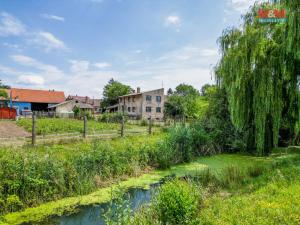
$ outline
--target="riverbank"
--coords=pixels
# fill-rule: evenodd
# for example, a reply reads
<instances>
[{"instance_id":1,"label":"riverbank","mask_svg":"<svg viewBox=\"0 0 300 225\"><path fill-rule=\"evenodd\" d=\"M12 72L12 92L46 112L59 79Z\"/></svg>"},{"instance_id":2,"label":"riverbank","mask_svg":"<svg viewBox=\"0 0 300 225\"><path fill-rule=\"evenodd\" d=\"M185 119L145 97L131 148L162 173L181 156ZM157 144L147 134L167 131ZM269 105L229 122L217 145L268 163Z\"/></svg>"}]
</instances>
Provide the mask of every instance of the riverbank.
<instances>
[{"instance_id":1,"label":"riverbank","mask_svg":"<svg viewBox=\"0 0 300 225\"><path fill-rule=\"evenodd\" d=\"M102 188L90 194L82 196L66 198L56 201L46 203L34 208L28 208L23 211L5 215L2 219L1 225L18 225L24 223L36 223L44 221L45 219L66 214L74 213L81 206L104 203L111 200L111 190L116 187L121 187L125 189L133 188L137 187L146 188L150 185L158 182L163 178L170 175L183 176L189 174L196 174L204 169L209 168L216 174L224 168L232 165L246 167L251 165L259 161L266 163L271 163L273 159L271 157L265 158L248 156L224 154L210 157L201 157L191 163L177 165L165 170L156 170L138 177L132 178L129 179L110 186L111 187Z\"/></svg>"}]
</instances>

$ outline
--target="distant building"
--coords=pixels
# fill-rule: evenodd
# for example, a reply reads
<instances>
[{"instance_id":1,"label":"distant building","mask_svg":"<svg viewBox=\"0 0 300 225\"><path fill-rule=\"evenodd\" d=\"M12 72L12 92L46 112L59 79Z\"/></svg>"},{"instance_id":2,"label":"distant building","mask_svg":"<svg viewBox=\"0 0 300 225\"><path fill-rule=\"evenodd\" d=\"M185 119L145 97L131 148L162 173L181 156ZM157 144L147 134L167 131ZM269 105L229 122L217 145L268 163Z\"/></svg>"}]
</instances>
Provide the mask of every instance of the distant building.
<instances>
[{"instance_id":1,"label":"distant building","mask_svg":"<svg viewBox=\"0 0 300 225\"><path fill-rule=\"evenodd\" d=\"M69 95L66 100L66 101L71 100L77 100L77 101L82 103L89 104L92 106L93 112L94 113L100 113L101 109L101 99L93 99L95 98L91 99L90 97L86 96Z\"/></svg>"},{"instance_id":2,"label":"distant building","mask_svg":"<svg viewBox=\"0 0 300 225\"><path fill-rule=\"evenodd\" d=\"M49 109L50 111L54 111L59 114L74 114L74 108L76 107L80 109L81 113L83 112L87 112L88 114L92 114L93 108L93 106L89 104L85 103L82 102L78 100L72 99L73 100L68 100L58 104L50 106Z\"/></svg>"},{"instance_id":3,"label":"distant building","mask_svg":"<svg viewBox=\"0 0 300 225\"><path fill-rule=\"evenodd\" d=\"M9 92L10 100L9 106L10 106L16 109L18 114L22 114L27 112L36 111L48 111L49 106L63 102L65 98L64 92L60 91L50 90L39 90L29 89L11 88L11 89L7 91Z\"/></svg>"},{"instance_id":4,"label":"distant building","mask_svg":"<svg viewBox=\"0 0 300 225\"><path fill-rule=\"evenodd\" d=\"M119 103L117 107L119 112L125 112L130 118L135 119L148 119L151 117L152 119L161 120L164 118L164 105L165 101L164 88L143 92L140 91L140 88L137 88L137 92L119 97ZM116 110L116 106L115 106L110 110Z\"/></svg>"}]
</instances>

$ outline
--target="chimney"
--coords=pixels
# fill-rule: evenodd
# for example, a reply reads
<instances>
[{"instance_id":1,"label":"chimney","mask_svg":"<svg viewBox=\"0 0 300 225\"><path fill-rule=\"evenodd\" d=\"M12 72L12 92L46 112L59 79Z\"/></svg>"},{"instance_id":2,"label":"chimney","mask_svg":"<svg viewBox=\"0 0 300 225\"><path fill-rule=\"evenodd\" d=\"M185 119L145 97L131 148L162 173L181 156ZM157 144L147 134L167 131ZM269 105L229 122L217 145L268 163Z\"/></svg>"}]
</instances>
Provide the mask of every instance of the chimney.
<instances>
[{"instance_id":1,"label":"chimney","mask_svg":"<svg viewBox=\"0 0 300 225\"><path fill-rule=\"evenodd\" d=\"M141 89L140 87L137 87L137 93L140 93Z\"/></svg>"}]
</instances>

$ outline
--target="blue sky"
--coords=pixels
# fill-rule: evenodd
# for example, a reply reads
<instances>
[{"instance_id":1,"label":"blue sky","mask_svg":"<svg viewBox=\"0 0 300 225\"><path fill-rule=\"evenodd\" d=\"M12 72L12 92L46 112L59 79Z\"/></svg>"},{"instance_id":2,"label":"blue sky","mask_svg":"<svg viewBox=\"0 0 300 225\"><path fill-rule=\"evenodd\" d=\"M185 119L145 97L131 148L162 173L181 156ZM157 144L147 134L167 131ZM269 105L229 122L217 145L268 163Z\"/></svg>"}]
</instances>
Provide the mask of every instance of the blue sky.
<instances>
[{"instance_id":1,"label":"blue sky","mask_svg":"<svg viewBox=\"0 0 300 225\"><path fill-rule=\"evenodd\" d=\"M241 14L252 4L252 0L132 0L25 0L0 0L0 79L5 83L15 87L62 90L69 94L87 95L97 97L101 96L103 87L111 77L135 88L139 85L143 91L161 87L168 88L173 88L180 83L190 84L200 89L203 84L213 82L211 72L218 59L218 47L216 41L226 27L239 24Z\"/></svg>"}]
</instances>

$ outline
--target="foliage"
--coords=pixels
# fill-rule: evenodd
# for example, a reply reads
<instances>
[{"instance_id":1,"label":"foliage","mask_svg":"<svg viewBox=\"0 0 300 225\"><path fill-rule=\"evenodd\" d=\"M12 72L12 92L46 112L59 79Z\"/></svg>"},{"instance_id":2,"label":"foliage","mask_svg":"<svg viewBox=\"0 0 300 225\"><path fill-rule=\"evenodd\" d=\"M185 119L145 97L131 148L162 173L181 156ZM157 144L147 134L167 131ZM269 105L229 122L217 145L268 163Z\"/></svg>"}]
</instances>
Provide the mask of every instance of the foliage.
<instances>
[{"instance_id":1,"label":"foliage","mask_svg":"<svg viewBox=\"0 0 300 225\"><path fill-rule=\"evenodd\" d=\"M8 85L3 84L1 80L0 81L0 89L10 89L10 86Z\"/></svg>"},{"instance_id":2,"label":"foliage","mask_svg":"<svg viewBox=\"0 0 300 225\"><path fill-rule=\"evenodd\" d=\"M105 85L103 92L103 101L101 102L101 106L104 108L114 105L118 103L118 97L124 95L129 94L132 92L132 88L129 86L123 84L113 79L112 79L107 83L109 84Z\"/></svg>"},{"instance_id":3,"label":"foliage","mask_svg":"<svg viewBox=\"0 0 300 225\"><path fill-rule=\"evenodd\" d=\"M300 16L293 11L299 8L299 1L284 1L283 5L278 5L279 8L284 6L288 6L288 22L279 24L265 24L259 23L256 16L258 7L267 7L271 6L267 4L253 6L251 10L244 16L243 25L240 29L234 28L226 29L223 33L219 40L222 57L216 69L216 76L219 84L226 89L228 99L231 118L234 125L238 130L246 133L247 140L246 141L248 149L255 149L259 155L264 155L270 153L271 148L277 145L279 130L282 123L282 118L288 118L287 124L292 133L297 120L299 107L298 103L297 82L297 75L300 73L299 54L299 27ZM296 47L291 47L292 42Z\"/></svg>"},{"instance_id":4,"label":"foliage","mask_svg":"<svg viewBox=\"0 0 300 225\"><path fill-rule=\"evenodd\" d=\"M72 119L50 118L40 118L42 119L37 119L36 131L38 135L43 135L61 133L83 132L83 120ZM87 128L89 133L100 132L102 132L106 130L118 130L120 126L119 124L111 123L98 122L93 120L88 120L87 124L88 126ZM31 131L32 127L32 120L30 119L21 119L17 121L17 125L24 127L27 131ZM125 128L130 129L136 127L136 126L127 124Z\"/></svg>"},{"instance_id":5,"label":"foliage","mask_svg":"<svg viewBox=\"0 0 300 225\"><path fill-rule=\"evenodd\" d=\"M205 96L209 95L211 89L212 89L217 85L206 84L202 86L201 89L201 96Z\"/></svg>"},{"instance_id":6,"label":"foliage","mask_svg":"<svg viewBox=\"0 0 300 225\"><path fill-rule=\"evenodd\" d=\"M299 165L300 159L299 151L297 154L292 154L272 159L273 163L266 161L256 161L250 167L242 163L231 166L223 167L220 171L208 169L200 171L199 173L192 176L186 176L182 179L173 181L177 185L172 185L172 182L163 185L156 198L152 199L150 204L140 209L133 217L131 224L212 224L230 224L299 224L300 220L299 214L300 188L300 181L299 177L300 167ZM187 205L193 205L198 202L197 207L190 211L195 213L189 223L187 220L179 221L174 221L181 213L185 211ZM190 196L179 190L189 190ZM193 199L193 193L198 193L197 198ZM188 187L182 188L181 183Z\"/></svg>"},{"instance_id":7,"label":"foliage","mask_svg":"<svg viewBox=\"0 0 300 225\"><path fill-rule=\"evenodd\" d=\"M227 97L226 92L224 88L215 87L210 89L209 94L207 97L208 99L209 105L205 115L201 121L198 126L202 126L206 133L210 136L212 144L214 145L216 149L223 152L242 151L245 149L245 145L242 134L236 130L231 121L229 110Z\"/></svg>"},{"instance_id":8,"label":"foliage","mask_svg":"<svg viewBox=\"0 0 300 225\"><path fill-rule=\"evenodd\" d=\"M161 187L157 196L154 201L154 209L158 216L158 220L163 224L177 225L178 224L184 225L185 224L196 224L195 218L199 209L200 203L200 196L199 189L192 185L184 181L175 180L165 184Z\"/></svg>"},{"instance_id":9,"label":"foliage","mask_svg":"<svg viewBox=\"0 0 300 225\"><path fill-rule=\"evenodd\" d=\"M6 91L2 89L2 91L0 88L0 97L3 97L7 99L8 97L8 95Z\"/></svg>"},{"instance_id":10,"label":"foliage","mask_svg":"<svg viewBox=\"0 0 300 225\"><path fill-rule=\"evenodd\" d=\"M128 119L128 115L126 113L125 115L121 112L118 112L114 113L103 113L99 119L100 122L113 123L121 123L122 119L124 119L125 123Z\"/></svg>"},{"instance_id":11,"label":"foliage","mask_svg":"<svg viewBox=\"0 0 300 225\"><path fill-rule=\"evenodd\" d=\"M173 91L169 91L168 95L169 95L167 100L165 104L165 115L174 119L178 118L182 119L186 117L191 118L200 119L203 115L203 113L206 109L208 104L206 100L200 96L200 95L199 91L194 88L193 86L185 84L181 84L176 87L174 93Z\"/></svg>"},{"instance_id":12,"label":"foliage","mask_svg":"<svg viewBox=\"0 0 300 225\"><path fill-rule=\"evenodd\" d=\"M87 194L99 187L103 186L107 182L121 178L123 176L132 176L140 173L149 166L154 166L157 164L156 159L156 145L159 135L148 136L125 138L119 140L86 142L66 145L41 146L35 148L31 147L27 147L22 150L18 149L8 148L0 149L0 203L6 206L0 209L0 214L7 212L16 211L24 207L35 206L41 203L62 198L63 197Z\"/></svg>"}]
</instances>

